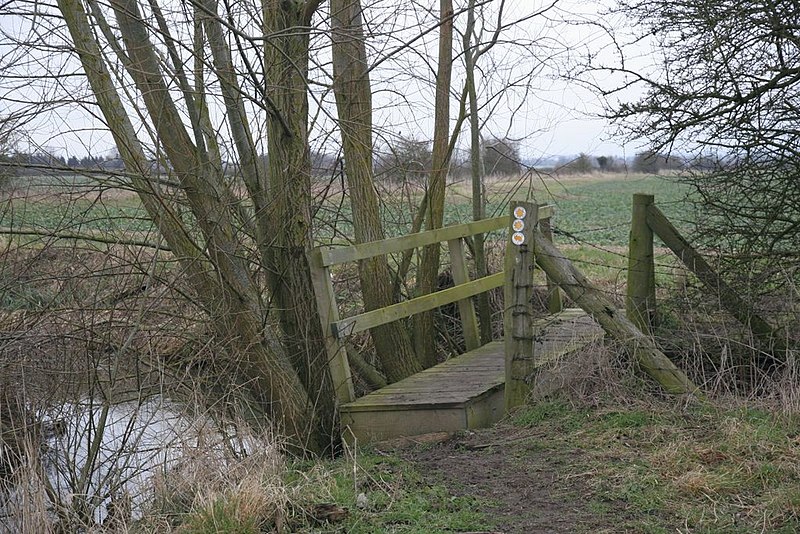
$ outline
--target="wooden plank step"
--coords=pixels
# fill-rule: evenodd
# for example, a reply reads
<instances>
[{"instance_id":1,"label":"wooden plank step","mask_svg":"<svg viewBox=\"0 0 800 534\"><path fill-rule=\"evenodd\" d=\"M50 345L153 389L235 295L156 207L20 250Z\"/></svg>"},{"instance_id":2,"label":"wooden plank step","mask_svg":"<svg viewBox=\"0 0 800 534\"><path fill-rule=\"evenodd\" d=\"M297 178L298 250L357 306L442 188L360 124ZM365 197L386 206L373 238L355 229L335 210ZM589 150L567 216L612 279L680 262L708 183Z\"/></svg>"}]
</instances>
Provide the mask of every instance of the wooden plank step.
<instances>
[{"instance_id":1,"label":"wooden plank step","mask_svg":"<svg viewBox=\"0 0 800 534\"><path fill-rule=\"evenodd\" d=\"M382 440L442 431L452 431L489 426L503 417L504 403L505 361L503 341L495 341L381 389L340 407L346 440L363 442ZM562 357L602 338L604 331L581 309L567 309L560 313L543 318L534 322L535 350L538 375ZM542 375L542 390L558 386L558 380Z\"/></svg>"}]
</instances>

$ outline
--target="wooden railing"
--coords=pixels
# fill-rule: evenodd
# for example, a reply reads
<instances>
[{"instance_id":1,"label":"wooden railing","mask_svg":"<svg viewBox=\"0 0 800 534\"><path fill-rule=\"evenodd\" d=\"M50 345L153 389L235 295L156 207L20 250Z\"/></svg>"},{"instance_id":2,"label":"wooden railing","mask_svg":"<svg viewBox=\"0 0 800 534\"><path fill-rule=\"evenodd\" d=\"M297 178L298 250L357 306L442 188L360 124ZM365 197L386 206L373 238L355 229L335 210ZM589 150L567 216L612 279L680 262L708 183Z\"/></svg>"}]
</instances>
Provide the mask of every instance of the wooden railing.
<instances>
[{"instance_id":1,"label":"wooden railing","mask_svg":"<svg viewBox=\"0 0 800 534\"><path fill-rule=\"evenodd\" d=\"M464 239L480 234L509 228L514 217L502 216L384 240L342 247L322 246L312 250L312 277L322 325L326 338L326 347L330 371L336 387L337 398L341 404L355 400L352 381L344 340L347 336L452 303L458 303L467 351L480 347L480 336L472 297L506 284L509 270L470 281L464 246ZM423 295L393 305L341 319L332 283L331 268L337 265L405 251L447 241L450 256L454 287ZM542 230L549 230L554 210L553 206L536 206L534 210L536 219L541 225ZM561 305L557 286L548 282L550 289L550 311L560 311Z\"/></svg>"}]
</instances>

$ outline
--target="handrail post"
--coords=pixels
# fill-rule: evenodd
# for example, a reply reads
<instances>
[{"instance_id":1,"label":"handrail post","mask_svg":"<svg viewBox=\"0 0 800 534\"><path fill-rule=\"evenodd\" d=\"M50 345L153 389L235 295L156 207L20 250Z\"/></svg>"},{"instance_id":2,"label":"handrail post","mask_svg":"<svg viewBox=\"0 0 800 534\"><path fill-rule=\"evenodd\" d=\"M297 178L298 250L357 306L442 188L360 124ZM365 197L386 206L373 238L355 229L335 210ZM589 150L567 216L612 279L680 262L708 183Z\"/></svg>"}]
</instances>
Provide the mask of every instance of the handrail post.
<instances>
[{"instance_id":1,"label":"handrail post","mask_svg":"<svg viewBox=\"0 0 800 534\"><path fill-rule=\"evenodd\" d=\"M553 314L560 313L563 309L563 305L562 298L559 286L545 273L547 285L547 304L549 313ZM547 216L539 221L539 227L542 234L550 243L553 243L552 218Z\"/></svg>"},{"instance_id":2,"label":"handrail post","mask_svg":"<svg viewBox=\"0 0 800 534\"><path fill-rule=\"evenodd\" d=\"M476 314L472 298L468 298L457 301L463 330L466 350L469 351L476 349L481 346L480 336ZM467 266L462 238L447 241L450 255L453 280L455 285L467 284L470 280Z\"/></svg>"},{"instance_id":3,"label":"handrail post","mask_svg":"<svg viewBox=\"0 0 800 534\"><path fill-rule=\"evenodd\" d=\"M654 196L649 194L633 194L633 201L631 227L629 245L629 258L627 282L626 307L627 316L643 333L650 333L657 322L656 311L655 276L653 238L653 232L647 221L648 208L654 204Z\"/></svg>"},{"instance_id":4,"label":"handrail post","mask_svg":"<svg viewBox=\"0 0 800 534\"><path fill-rule=\"evenodd\" d=\"M512 202L511 207L510 229L505 261L505 275L504 296L505 308L504 319L506 372L505 395L505 409L509 410L525 402L530 392L529 380L535 369L532 318L533 271L535 263L534 250L534 231L538 224L538 205L528 202Z\"/></svg>"},{"instance_id":5,"label":"handrail post","mask_svg":"<svg viewBox=\"0 0 800 534\"><path fill-rule=\"evenodd\" d=\"M355 401L355 396L349 362L345 345L332 331L331 325L339 320L338 307L331 279L330 267L324 265L322 249L318 248L312 251L311 260L311 277L323 332L329 370L334 386L337 399L339 405Z\"/></svg>"}]
</instances>

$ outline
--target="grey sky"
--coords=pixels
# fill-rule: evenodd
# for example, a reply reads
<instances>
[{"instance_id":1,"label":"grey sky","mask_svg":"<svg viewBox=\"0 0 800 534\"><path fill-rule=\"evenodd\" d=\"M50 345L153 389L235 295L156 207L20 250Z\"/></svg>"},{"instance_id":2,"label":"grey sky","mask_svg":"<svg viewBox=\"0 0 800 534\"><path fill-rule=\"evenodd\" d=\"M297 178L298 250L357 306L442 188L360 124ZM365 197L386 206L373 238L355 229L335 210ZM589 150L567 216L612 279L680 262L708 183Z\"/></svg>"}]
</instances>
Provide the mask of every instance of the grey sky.
<instances>
[{"instance_id":1,"label":"grey sky","mask_svg":"<svg viewBox=\"0 0 800 534\"><path fill-rule=\"evenodd\" d=\"M582 152L598 155L626 155L625 151L604 120L594 117L603 108L596 96L574 83L558 79L558 71L586 50L600 50L604 45L602 32L580 22L596 20L603 3L561 0L559 9L549 12L547 16L527 21L510 30L504 37L509 41L530 41L530 47L499 46L491 60L503 65L501 72L486 71L486 78L477 77L485 95L495 92L508 80L520 81L529 71L528 91L511 91L497 103L485 129L488 135L507 136L520 139L523 155L528 158L576 154ZM373 73L376 143L396 135L425 139L431 137L433 112L432 99L432 69L415 59L423 49L435 58L436 31L414 43L415 53L406 53L382 65ZM61 155L107 154L114 149L109 136L84 105L72 104L27 121L26 128L33 145L45 148ZM57 82L48 81L49 88L29 88L15 94L16 98L32 100L67 95L81 98L87 94L77 83L77 78L67 78ZM537 0L508 0L509 18L521 18L547 4ZM18 35L29 30L18 18L0 15L0 29ZM371 44L379 53L391 50L393 34L387 33L382 40L378 37ZM5 87L0 102L0 116L20 107L8 98L9 93ZM47 54L40 54L35 62L24 69L15 64L16 70L54 68L43 60ZM330 119L324 113L316 115L319 132L330 127ZM464 76L455 69L452 91L459 92ZM532 65L548 54L554 54L549 64L540 69ZM319 91L318 97L331 109L332 96ZM10 48L6 38L0 48L7 59ZM67 72L76 70L74 63L57 67ZM456 56L462 48L457 34L454 45ZM323 50L318 57L319 62L326 63ZM403 76L405 70L414 72L413 76ZM319 36L321 47L328 37Z\"/></svg>"}]
</instances>

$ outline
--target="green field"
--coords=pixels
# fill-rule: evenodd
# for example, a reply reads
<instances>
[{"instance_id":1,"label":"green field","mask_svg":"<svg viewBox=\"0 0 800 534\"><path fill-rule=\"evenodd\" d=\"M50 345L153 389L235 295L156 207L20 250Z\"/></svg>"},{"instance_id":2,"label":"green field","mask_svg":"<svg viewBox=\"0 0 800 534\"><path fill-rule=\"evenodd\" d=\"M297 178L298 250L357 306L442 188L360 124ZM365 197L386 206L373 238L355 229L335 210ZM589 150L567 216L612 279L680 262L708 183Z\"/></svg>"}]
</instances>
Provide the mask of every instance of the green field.
<instances>
[{"instance_id":1,"label":"green field","mask_svg":"<svg viewBox=\"0 0 800 534\"><path fill-rule=\"evenodd\" d=\"M634 193L654 194L658 206L679 227L687 228L691 226L693 207L687 200L690 191L687 186L669 177L633 175L606 176L564 180L547 179L513 183L509 182L490 183L487 187L487 218L507 214L510 199L523 199L555 205L557 209L554 224L562 237L556 239L562 243L586 243L594 245L627 246L632 198ZM405 233L409 227L421 195L404 200L397 195L383 195L383 205L388 234ZM469 183L461 182L449 186L445 215L445 224L455 224L467 222L473 218ZM345 201L339 220L343 222L349 219L349 207ZM345 235L349 235L347 222L336 227Z\"/></svg>"},{"instance_id":2,"label":"green field","mask_svg":"<svg viewBox=\"0 0 800 534\"><path fill-rule=\"evenodd\" d=\"M557 210L554 222L556 229L583 242L598 245L627 245L631 210L632 196L636 193L654 194L657 205L674 221L681 222L690 217L691 207L686 201L688 188L672 179L655 176L620 177L589 178L571 181L544 180L533 184L533 191L529 194L527 186L522 187L513 197L518 198L533 197L537 202L554 204ZM502 190L491 194L487 212L500 215L506 211L509 193Z\"/></svg>"},{"instance_id":3,"label":"green field","mask_svg":"<svg viewBox=\"0 0 800 534\"><path fill-rule=\"evenodd\" d=\"M652 176L633 178L620 175L619 178L588 179L564 181L549 180L522 185L505 183L489 185L487 215L494 216L505 213L510 198L532 198L540 202L553 204L558 208L554 226L561 233L560 242L623 246L627 244L632 195L638 192L653 193L660 208L681 227L690 218L691 207L683 202L687 195L686 187L671 180ZM0 214L0 226L46 230L81 230L117 233L149 231L153 228L137 198L129 194L119 195L88 191L83 194L67 194L74 183L74 178L67 182L53 182L49 194L42 194L42 183L32 186L30 195L22 194L8 202ZM341 241L353 237L349 200L336 193L317 200L315 225L317 237L325 241ZM408 233L420 196L419 192L405 197L390 191L381 197L387 236ZM450 187L445 216L446 225L471 221L472 208L463 183Z\"/></svg>"},{"instance_id":4,"label":"green field","mask_svg":"<svg viewBox=\"0 0 800 534\"><path fill-rule=\"evenodd\" d=\"M551 187L552 199L558 209L556 223L557 227L576 236L580 240L599 245L627 245L632 198L634 193L649 193L655 196L656 204L677 226L685 226L691 218L691 205L686 202L688 190L685 186L672 180L656 177L613 181L591 182L564 187L561 193Z\"/></svg>"}]
</instances>

